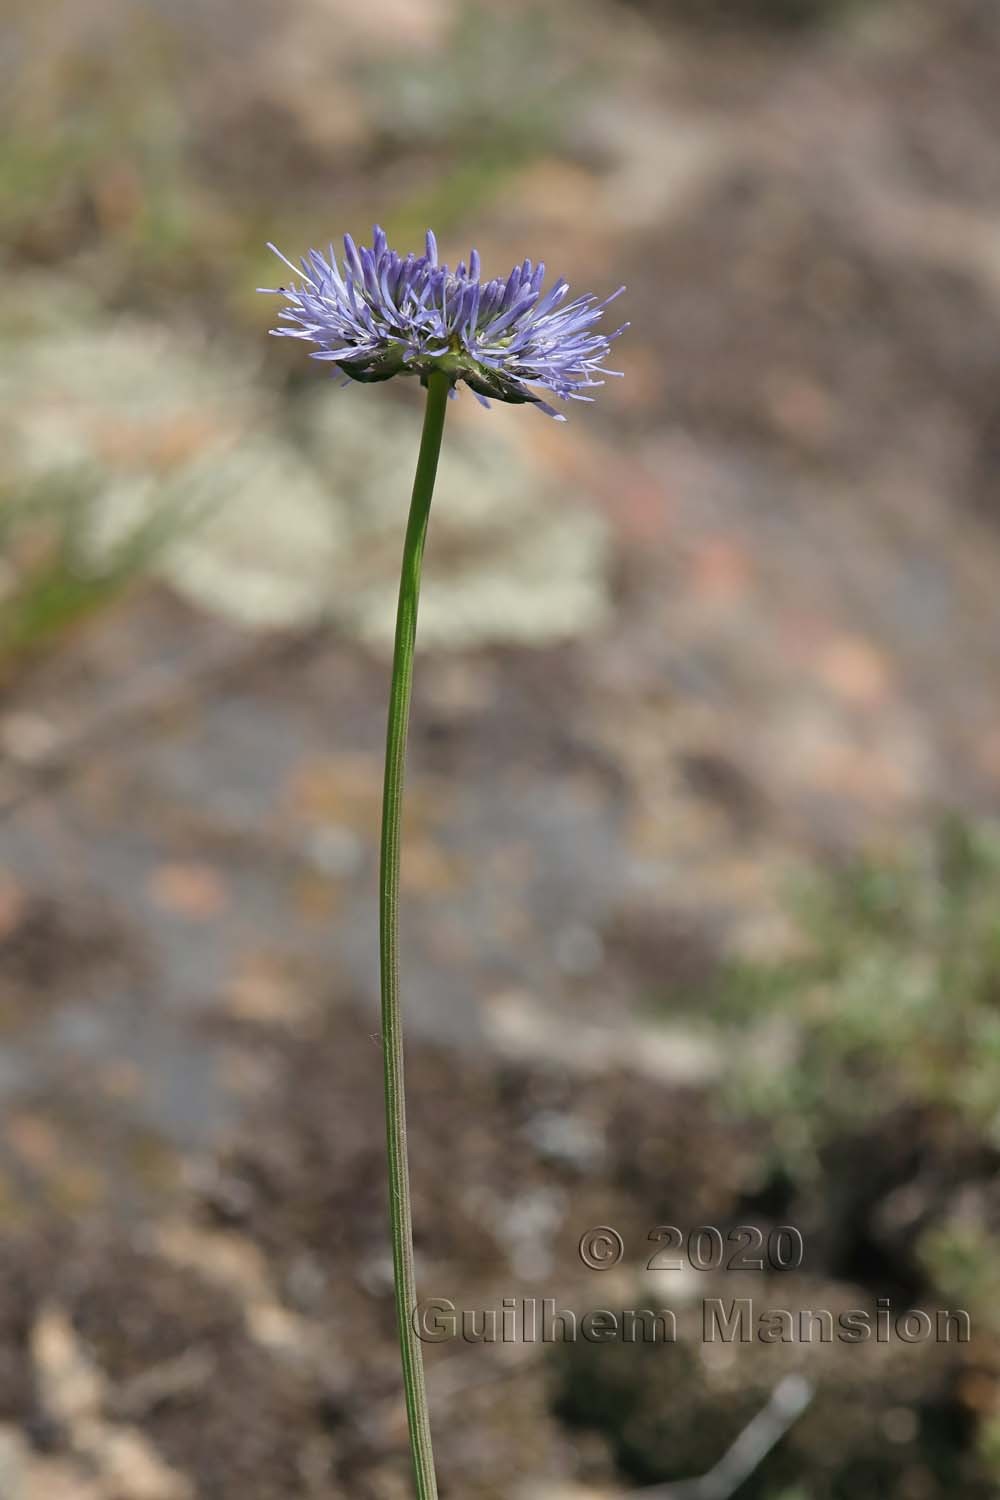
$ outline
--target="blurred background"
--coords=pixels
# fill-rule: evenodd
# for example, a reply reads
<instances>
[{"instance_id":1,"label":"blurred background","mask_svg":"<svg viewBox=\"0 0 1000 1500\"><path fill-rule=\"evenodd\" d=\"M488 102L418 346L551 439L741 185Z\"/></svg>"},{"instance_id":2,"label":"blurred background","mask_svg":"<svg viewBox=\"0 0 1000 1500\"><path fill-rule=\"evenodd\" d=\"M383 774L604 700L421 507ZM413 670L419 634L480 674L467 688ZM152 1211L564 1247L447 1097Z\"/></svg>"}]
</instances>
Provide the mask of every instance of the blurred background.
<instances>
[{"instance_id":1,"label":"blurred background","mask_svg":"<svg viewBox=\"0 0 1000 1500\"><path fill-rule=\"evenodd\" d=\"M1000 624L1000 10L988 0L367 0L6 0L0 61L0 1111L0 1493L4 1500L397 1500L410 1494L386 1230L375 928L380 766L396 573L422 403L415 383L341 390L296 344L264 337L277 309L269 238L291 256L379 221L404 251L432 225L452 262L476 244L491 275L528 255L602 296L627 282L618 380L559 427L530 409L453 404L432 523L422 612L404 854L404 980L420 1291L474 1309L535 1295L581 1312L750 1296L759 1308L967 1308L972 1343L706 1346L447 1344L426 1351L443 1496L481 1500L598 1500L708 1472L790 1372L811 1382L812 1404L747 1480L683 1493L768 1500L929 1500L994 1496L1000 1483L1000 913L998 628ZM803 1266L790 1272L646 1271L658 1225L799 1229ZM622 1263L602 1274L580 1263L578 1238L599 1223L621 1231Z\"/></svg>"}]
</instances>

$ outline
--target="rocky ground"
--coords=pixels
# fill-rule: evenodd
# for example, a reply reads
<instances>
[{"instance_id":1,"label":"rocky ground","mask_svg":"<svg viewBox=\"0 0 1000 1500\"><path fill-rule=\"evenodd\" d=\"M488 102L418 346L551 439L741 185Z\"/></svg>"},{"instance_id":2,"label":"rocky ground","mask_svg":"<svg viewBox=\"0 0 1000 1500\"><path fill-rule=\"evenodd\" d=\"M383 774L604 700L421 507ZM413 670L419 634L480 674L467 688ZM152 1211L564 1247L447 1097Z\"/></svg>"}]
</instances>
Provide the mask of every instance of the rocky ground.
<instances>
[{"instance_id":1,"label":"rocky ground","mask_svg":"<svg viewBox=\"0 0 1000 1500\"><path fill-rule=\"evenodd\" d=\"M420 418L414 392L332 388L264 332L262 239L290 248L394 207L393 231L410 237L432 219L456 245L474 233L489 267L531 250L598 288L628 281L627 378L561 428L530 412L455 404L432 525L411 747L402 913L420 1288L464 1308L545 1295L575 1310L667 1304L689 1321L705 1296L807 1308L972 1306L972 1343L795 1346L446 1344L427 1348L443 1495L581 1499L704 1474L792 1372L815 1392L806 1412L737 1493L764 1500L992 1495L997 1470L996 1043L998 865L977 845L999 789L996 383L1000 339L1000 185L995 154L1000 28L989 2L748 7L745 27L677 5L513 6L503 22L471 5L241 6L238 27L179 4L144 22L108 4L24 8L2 208L11 246L0 301L3 458L0 839L0 1214L0 1493L14 1500L399 1497L409 1493L387 1254L373 915L387 643L406 479ZM647 1271L650 1228L798 1225L807 1253L796 1272ZM846 867L862 850L874 864L847 883L857 907L809 925L785 897L807 867ZM587 1270L576 1245L593 1225L617 1226L626 1252L613 1271ZM925 849L943 811L973 832Z\"/></svg>"}]
</instances>

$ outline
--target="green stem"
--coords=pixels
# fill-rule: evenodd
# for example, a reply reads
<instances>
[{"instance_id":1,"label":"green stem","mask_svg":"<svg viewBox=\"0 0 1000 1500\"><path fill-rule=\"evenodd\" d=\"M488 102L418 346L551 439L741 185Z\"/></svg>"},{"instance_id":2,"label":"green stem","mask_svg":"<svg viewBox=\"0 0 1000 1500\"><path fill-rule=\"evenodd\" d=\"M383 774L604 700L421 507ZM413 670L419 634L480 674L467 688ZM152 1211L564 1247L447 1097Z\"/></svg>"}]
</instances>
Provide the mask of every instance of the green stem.
<instances>
[{"instance_id":1,"label":"green stem","mask_svg":"<svg viewBox=\"0 0 1000 1500\"><path fill-rule=\"evenodd\" d=\"M444 373L428 376L427 402L402 559L388 716L382 818L380 882L380 942L382 1029L388 1167L395 1296L410 1443L418 1500L436 1500L437 1491L421 1345L411 1322L416 1300L405 1103L403 1043L399 996L398 918L401 811L421 565L451 379Z\"/></svg>"}]
</instances>

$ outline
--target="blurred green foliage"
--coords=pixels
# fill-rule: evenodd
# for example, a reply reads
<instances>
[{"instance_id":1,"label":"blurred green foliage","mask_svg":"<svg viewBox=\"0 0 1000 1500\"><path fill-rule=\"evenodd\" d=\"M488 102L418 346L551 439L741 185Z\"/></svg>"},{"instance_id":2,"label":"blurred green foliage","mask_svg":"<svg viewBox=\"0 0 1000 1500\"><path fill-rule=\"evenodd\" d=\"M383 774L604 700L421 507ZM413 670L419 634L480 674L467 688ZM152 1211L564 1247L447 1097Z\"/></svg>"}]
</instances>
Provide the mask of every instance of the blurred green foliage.
<instances>
[{"instance_id":1,"label":"blurred green foliage","mask_svg":"<svg viewBox=\"0 0 1000 1500\"><path fill-rule=\"evenodd\" d=\"M772 962L737 963L726 968L709 1008L719 1024L730 1022L746 1039L730 1072L727 1094L734 1111L772 1120L777 1146L798 1164L844 1132L853 1132L905 1105L944 1109L993 1141L1000 1135L1000 833L992 826L974 826L950 817L924 845L889 857L859 857L837 871L812 878L797 897L800 943L796 953Z\"/></svg>"},{"instance_id":2,"label":"blurred green foliage","mask_svg":"<svg viewBox=\"0 0 1000 1500\"><path fill-rule=\"evenodd\" d=\"M119 596L178 531L192 520L189 507L171 505L157 508L110 547L97 552L92 545L96 510L102 494L100 476L74 470L0 496L0 680L24 660L56 643L67 632Z\"/></svg>"},{"instance_id":3,"label":"blurred green foliage","mask_svg":"<svg viewBox=\"0 0 1000 1500\"><path fill-rule=\"evenodd\" d=\"M920 1249L922 1263L943 1295L952 1304L975 1310L976 1327L982 1328L985 1322L994 1330L1000 1329L1000 1264L996 1256L995 1234L984 1225L971 1220L936 1225L921 1236ZM997 1453L997 1472L1000 1476L1000 1447Z\"/></svg>"},{"instance_id":4,"label":"blurred green foliage","mask_svg":"<svg viewBox=\"0 0 1000 1500\"><path fill-rule=\"evenodd\" d=\"M542 7L508 13L489 6L471 5L457 8L446 48L418 57L392 52L358 72L364 98L377 103L370 116L374 155L399 163L401 157L418 164L414 185L400 195L388 219L393 234L400 242L419 241L430 223L441 236L457 232L474 220L527 162L559 150L566 138L566 127L591 81L588 70ZM430 178L419 166L420 160L435 159L439 169Z\"/></svg>"},{"instance_id":5,"label":"blurred green foliage","mask_svg":"<svg viewBox=\"0 0 1000 1500\"><path fill-rule=\"evenodd\" d=\"M632 5L657 18L668 18L696 25L730 31L747 26L785 30L832 24L853 13L875 8L883 0L742 0L738 5L723 0L628 0Z\"/></svg>"}]
</instances>

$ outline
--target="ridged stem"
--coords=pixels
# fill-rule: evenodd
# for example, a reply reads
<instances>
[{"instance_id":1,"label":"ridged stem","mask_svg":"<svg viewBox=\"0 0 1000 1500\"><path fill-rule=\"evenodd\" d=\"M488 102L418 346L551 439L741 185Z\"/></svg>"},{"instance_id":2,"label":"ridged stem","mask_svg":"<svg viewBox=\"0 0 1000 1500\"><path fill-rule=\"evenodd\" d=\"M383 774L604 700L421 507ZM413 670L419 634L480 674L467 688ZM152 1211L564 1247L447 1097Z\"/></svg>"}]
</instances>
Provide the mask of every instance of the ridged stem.
<instances>
[{"instance_id":1,"label":"ridged stem","mask_svg":"<svg viewBox=\"0 0 1000 1500\"><path fill-rule=\"evenodd\" d=\"M416 1298L405 1101L403 1040L399 993L398 921L402 796L422 558L444 424L450 381L446 373L429 375L425 415L402 557L387 726L380 859L380 931L381 1005L387 1149L395 1297L410 1444L418 1500L438 1500L421 1344L412 1323Z\"/></svg>"}]
</instances>

